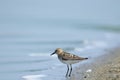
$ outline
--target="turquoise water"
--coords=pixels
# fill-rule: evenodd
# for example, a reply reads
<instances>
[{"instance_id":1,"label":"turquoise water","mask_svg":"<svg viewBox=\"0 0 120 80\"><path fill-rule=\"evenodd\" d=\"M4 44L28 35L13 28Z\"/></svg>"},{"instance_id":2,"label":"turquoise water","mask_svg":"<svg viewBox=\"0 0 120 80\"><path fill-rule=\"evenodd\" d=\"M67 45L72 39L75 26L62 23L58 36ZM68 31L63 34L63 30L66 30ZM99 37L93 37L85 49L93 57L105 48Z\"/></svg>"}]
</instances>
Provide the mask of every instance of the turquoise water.
<instances>
[{"instance_id":1,"label":"turquoise water","mask_svg":"<svg viewBox=\"0 0 120 80\"><path fill-rule=\"evenodd\" d=\"M57 48L62 48L67 51L73 53L74 53L80 56L93 58L103 54L106 50L107 49L114 47L119 46L120 40L120 27L118 26L105 25L97 24L92 23L92 24L86 22L82 22L79 20L61 20L41 19L35 19L31 20L27 19L21 20L16 19L10 20L8 18L8 21L4 20L0 22L0 73L0 80L54 80L52 79L59 80L64 80L64 76L66 71L66 65L65 65L58 61L56 56L50 56L51 53Z\"/></svg>"}]
</instances>

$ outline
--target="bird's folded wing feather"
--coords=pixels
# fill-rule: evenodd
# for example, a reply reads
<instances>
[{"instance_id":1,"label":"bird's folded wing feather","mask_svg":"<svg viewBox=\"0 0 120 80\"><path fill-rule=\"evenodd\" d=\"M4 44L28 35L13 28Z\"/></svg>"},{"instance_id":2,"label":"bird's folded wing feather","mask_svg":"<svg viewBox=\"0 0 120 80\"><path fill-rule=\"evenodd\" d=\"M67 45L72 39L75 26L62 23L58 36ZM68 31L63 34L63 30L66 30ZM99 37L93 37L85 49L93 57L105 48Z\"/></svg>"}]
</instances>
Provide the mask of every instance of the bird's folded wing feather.
<instances>
[{"instance_id":1,"label":"bird's folded wing feather","mask_svg":"<svg viewBox=\"0 0 120 80\"><path fill-rule=\"evenodd\" d=\"M66 60L83 60L85 59L76 55L64 52L64 54L62 56L63 59Z\"/></svg>"}]
</instances>

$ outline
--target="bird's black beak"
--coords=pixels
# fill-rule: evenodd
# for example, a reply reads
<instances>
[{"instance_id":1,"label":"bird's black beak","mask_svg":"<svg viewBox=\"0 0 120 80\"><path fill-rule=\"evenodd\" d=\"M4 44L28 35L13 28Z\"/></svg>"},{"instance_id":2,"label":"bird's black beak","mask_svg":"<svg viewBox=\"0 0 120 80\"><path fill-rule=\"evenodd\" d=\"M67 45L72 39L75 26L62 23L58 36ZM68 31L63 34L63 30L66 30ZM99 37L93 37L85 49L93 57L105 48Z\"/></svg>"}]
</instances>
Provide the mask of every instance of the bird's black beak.
<instances>
[{"instance_id":1,"label":"bird's black beak","mask_svg":"<svg viewBox=\"0 0 120 80\"><path fill-rule=\"evenodd\" d=\"M51 55L51 56L55 54L57 52L53 52Z\"/></svg>"}]
</instances>

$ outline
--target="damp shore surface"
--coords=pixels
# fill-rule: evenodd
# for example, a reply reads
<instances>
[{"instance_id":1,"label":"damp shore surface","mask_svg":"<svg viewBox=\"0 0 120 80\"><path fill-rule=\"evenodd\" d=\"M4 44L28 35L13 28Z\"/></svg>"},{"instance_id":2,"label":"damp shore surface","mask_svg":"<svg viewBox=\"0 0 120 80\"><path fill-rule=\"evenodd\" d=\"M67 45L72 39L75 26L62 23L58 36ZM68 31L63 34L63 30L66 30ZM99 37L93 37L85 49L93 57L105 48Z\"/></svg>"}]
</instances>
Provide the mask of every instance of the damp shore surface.
<instances>
[{"instance_id":1,"label":"damp shore surface","mask_svg":"<svg viewBox=\"0 0 120 80\"><path fill-rule=\"evenodd\" d=\"M83 64L77 67L74 71L70 79L71 80L120 80L120 47L112 49L111 49L105 54L101 56L94 58L92 62L85 64Z\"/></svg>"}]
</instances>

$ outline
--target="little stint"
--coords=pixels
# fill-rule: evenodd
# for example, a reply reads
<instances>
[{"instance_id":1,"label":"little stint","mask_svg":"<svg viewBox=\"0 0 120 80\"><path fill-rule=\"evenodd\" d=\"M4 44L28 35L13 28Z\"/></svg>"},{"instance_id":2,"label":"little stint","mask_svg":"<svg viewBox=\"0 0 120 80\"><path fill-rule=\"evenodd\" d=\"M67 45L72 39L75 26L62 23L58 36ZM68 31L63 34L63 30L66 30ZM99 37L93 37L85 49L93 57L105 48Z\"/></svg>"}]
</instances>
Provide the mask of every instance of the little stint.
<instances>
[{"instance_id":1,"label":"little stint","mask_svg":"<svg viewBox=\"0 0 120 80\"><path fill-rule=\"evenodd\" d=\"M72 64L80 62L80 61L88 59L88 58L79 57L79 56L69 53L68 53L64 51L60 48L58 48L50 55L57 54L58 58L62 63L67 64L67 68L68 68L66 75L66 77L70 76L69 77L71 76L72 68ZM69 73L69 74L68 75L68 73Z\"/></svg>"}]
</instances>

